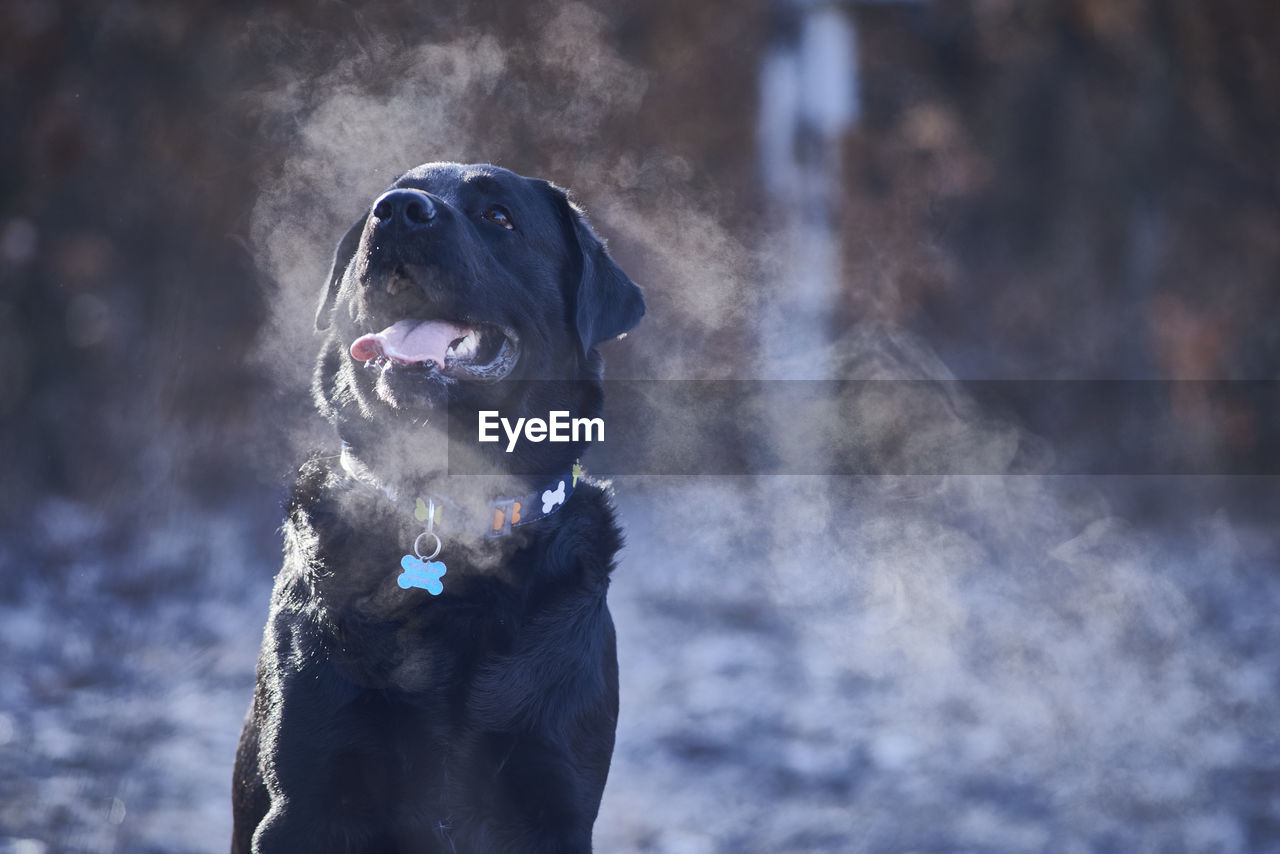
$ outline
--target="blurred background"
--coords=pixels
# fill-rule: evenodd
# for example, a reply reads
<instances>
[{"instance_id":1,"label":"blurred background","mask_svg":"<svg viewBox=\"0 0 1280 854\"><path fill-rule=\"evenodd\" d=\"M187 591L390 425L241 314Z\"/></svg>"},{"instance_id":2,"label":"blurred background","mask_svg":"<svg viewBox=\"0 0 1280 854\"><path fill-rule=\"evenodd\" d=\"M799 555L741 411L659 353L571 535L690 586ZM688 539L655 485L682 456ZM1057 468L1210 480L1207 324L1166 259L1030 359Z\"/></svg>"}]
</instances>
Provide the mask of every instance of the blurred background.
<instances>
[{"instance_id":1,"label":"blurred background","mask_svg":"<svg viewBox=\"0 0 1280 854\"><path fill-rule=\"evenodd\" d=\"M1152 0L761 0L413 3L4 0L0 5L0 437L8 449L0 488L0 852L222 851L228 846L230 769L275 569L283 491L305 450L333 441L308 404L314 306L337 237L401 170L427 160L489 161L570 187L623 267L647 289L646 322L606 352L613 378L1280 380L1280 6L1263 0L1169 3ZM598 851L690 852L1015 851L1280 851L1280 554L1274 530L1280 496L1275 477L1043 477L1006 474L1023 430L955 408L955 419L991 474L967 477L617 478L628 541L610 598L619 628L624 700L617 753L596 834ZM1248 399L1216 408L1192 384L1166 384L1184 441L1239 461L1273 452L1276 437ZM932 452L919 424L889 422L913 455Z\"/></svg>"}]
</instances>

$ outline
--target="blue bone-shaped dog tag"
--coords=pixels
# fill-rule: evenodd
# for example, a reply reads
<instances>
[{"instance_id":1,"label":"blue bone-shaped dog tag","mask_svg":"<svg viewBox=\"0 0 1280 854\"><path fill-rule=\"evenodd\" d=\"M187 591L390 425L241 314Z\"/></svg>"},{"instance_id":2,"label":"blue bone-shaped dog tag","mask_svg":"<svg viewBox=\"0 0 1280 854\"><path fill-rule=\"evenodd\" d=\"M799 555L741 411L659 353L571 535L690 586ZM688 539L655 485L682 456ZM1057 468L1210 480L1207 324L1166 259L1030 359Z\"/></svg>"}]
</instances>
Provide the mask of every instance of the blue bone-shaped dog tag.
<instances>
[{"instance_id":1,"label":"blue bone-shaped dog tag","mask_svg":"<svg viewBox=\"0 0 1280 854\"><path fill-rule=\"evenodd\" d=\"M403 589L415 587L427 590L431 595L436 596L441 594L443 590L443 585L440 579L447 572L444 562L424 560L413 555L404 555L401 561L403 573L398 576L397 583Z\"/></svg>"}]
</instances>

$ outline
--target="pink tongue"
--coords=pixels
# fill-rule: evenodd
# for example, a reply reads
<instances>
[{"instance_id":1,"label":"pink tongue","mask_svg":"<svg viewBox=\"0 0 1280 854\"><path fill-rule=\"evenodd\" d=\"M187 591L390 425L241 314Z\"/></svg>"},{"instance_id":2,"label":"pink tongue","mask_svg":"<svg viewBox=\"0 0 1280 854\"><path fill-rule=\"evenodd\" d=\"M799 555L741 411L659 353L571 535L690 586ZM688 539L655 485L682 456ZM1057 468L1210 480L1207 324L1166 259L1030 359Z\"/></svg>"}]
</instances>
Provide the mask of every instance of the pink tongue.
<instances>
[{"instance_id":1,"label":"pink tongue","mask_svg":"<svg viewBox=\"0 0 1280 854\"><path fill-rule=\"evenodd\" d=\"M349 349L352 357L358 361L367 361L382 355L404 363L435 361L440 367L444 366L445 353L452 342L467 335L470 329L443 321L402 320L379 332L364 335L354 341Z\"/></svg>"}]
</instances>

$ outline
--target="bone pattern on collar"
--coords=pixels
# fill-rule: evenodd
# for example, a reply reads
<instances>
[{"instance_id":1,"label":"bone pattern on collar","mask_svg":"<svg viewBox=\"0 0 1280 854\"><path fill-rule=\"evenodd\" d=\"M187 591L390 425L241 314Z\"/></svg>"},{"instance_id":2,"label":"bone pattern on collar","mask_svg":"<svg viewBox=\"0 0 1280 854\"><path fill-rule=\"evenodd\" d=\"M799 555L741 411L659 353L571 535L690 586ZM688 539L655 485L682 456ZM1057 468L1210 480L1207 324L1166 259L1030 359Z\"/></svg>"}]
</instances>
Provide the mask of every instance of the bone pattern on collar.
<instances>
[{"instance_id":1,"label":"bone pattern on collar","mask_svg":"<svg viewBox=\"0 0 1280 854\"><path fill-rule=\"evenodd\" d=\"M579 461L575 461L570 471L549 482L548 487L512 497L497 497L487 501L486 510L478 514L484 523L472 526L474 532L490 539L510 535L512 528L530 524L551 515L565 505L585 473ZM379 481L367 467L353 453L348 444L343 442L340 465L348 477L366 487L380 493L406 513L421 522L427 521L418 505L426 506L427 499L433 502L435 524L446 525L448 516L477 517L474 511L468 512L446 496L437 493L403 496L389 486ZM446 515L445 508L453 511Z\"/></svg>"}]
</instances>

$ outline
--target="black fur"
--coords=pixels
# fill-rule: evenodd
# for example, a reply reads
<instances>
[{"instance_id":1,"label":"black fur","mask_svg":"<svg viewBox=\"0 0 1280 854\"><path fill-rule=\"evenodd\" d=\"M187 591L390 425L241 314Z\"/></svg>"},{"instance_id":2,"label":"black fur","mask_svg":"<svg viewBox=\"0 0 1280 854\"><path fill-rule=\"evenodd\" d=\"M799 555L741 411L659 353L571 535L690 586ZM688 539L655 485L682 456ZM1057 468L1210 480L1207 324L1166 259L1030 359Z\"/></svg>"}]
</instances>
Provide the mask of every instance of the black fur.
<instances>
[{"instance_id":1,"label":"black fur","mask_svg":"<svg viewBox=\"0 0 1280 854\"><path fill-rule=\"evenodd\" d=\"M609 767L618 708L615 639L605 591L621 537L605 487L587 481L556 513L494 541L445 526L446 591L438 597L396 585L400 559L423 527L377 487L403 494L435 493L465 501L535 489L537 479L508 474L484 479L449 477L441 450L448 420L490 407L512 416L545 415L552 408L599 412L602 362L593 346L634 326L644 311L640 291L613 263L576 208L553 186L492 167L432 164L409 171L392 186L421 191L436 205L431 227L395 230L369 213L341 240L316 324L329 330L315 375L316 402L378 485L355 481L332 455L313 457L302 469L287 509L284 565L278 576L258 667L258 682L238 752L233 786L234 852L586 852ZM498 383L459 382L435 370L369 371L347 352L352 340L406 317L495 324L518 334L521 355L512 374ZM583 447L526 443L524 463L565 470ZM483 218L494 203L502 205L516 225L508 230ZM496 472L510 462L495 448L480 450Z\"/></svg>"}]
</instances>

